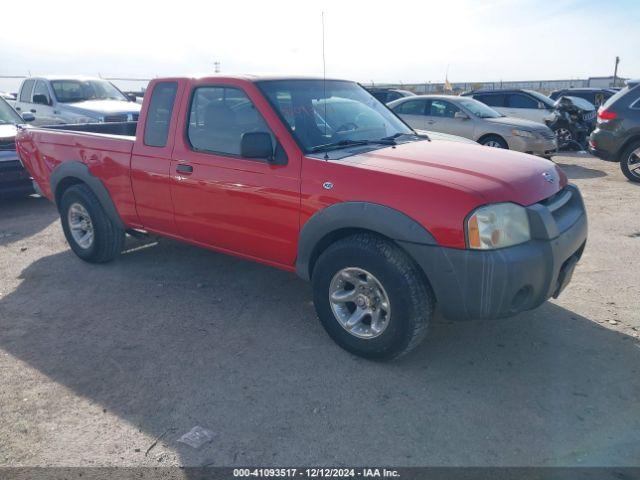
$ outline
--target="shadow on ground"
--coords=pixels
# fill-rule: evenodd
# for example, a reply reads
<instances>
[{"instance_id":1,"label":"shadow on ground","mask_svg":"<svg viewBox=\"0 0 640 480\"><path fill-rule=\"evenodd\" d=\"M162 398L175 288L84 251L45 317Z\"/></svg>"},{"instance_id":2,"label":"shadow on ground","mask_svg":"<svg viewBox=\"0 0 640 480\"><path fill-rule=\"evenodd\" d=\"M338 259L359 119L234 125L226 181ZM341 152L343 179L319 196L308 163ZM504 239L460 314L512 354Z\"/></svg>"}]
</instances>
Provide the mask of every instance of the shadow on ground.
<instances>
[{"instance_id":1,"label":"shadow on ground","mask_svg":"<svg viewBox=\"0 0 640 480\"><path fill-rule=\"evenodd\" d=\"M0 302L0 348L155 437L169 431L162 440L179 452L184 465L592 465L634 465L640 458L640 348L632 338L603 328L553 303L511 320L435 325L427 342L409 356L392 363L374 363L351 356L334 345L316 321L309 286L291 274L164 240L129 252L113 263L100 266L83 264L68 251L40 259L21 272L21 285ZM199 424L216 432L216 440L197 451L176 442L178 436Z\"/></svg>"},{"instance_id":2,"label":"shadow on ground","mask_svg":"<svg viewBox=\"0 0 640 480\"><path fill-rule=\"evenodd\" d=\"M600 178L608 175L607 173L601 170L586 167L579 165L572 164L568 164L556 163L567 175L569 179L587 179Z\"/></svg>"},{"instance_id":3,"label":"shadow on ground","mask_svg":"<svg viewBox=\"0 0 640 480\"><path fill-rule=\"evenodd\" d=\"M15 199L0 199L0 246L7 245L31 236L41 231L59 218L56 208L45 198L33 195L25 198Z\"/></svg>"}]
</instances>

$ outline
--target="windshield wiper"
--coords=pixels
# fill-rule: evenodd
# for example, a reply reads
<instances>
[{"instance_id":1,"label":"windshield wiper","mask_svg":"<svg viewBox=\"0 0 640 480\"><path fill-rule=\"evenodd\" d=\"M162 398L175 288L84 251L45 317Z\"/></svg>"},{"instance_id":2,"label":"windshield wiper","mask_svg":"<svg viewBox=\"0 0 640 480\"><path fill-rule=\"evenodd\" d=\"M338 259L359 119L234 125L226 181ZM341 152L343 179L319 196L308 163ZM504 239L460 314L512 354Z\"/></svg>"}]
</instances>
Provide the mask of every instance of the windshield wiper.
<instances>
[{"instance_id":1,"label":"windshield wiper","mask_svg":"<svg viewBox=\"0 0 640 480\"><path fill-rule=\"evenodd\" d=\"M391 138L384 138L376 140L356 140L346 139L326 144L316 146L311 149L311 152L319 152L348 147L351 146L376 145L394 145L397 143Z\"/></svg>"}]
</instances>

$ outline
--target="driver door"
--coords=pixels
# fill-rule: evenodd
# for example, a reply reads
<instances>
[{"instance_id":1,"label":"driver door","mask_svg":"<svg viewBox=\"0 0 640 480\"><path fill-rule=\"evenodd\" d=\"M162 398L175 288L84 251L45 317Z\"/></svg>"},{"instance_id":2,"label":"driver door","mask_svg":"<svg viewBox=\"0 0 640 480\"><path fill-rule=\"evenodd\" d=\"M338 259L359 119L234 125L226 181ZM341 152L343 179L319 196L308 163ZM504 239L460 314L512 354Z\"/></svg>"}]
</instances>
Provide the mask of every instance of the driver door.
<instances>
[{"instance_id":1,"label":"driver door","mask_svg":"<svg viewBox=\"0 0 640 480\"><path fill-rule=\"evenodd\" d=\"M181 116L186 119L187 129L176 136L176 143L170 167L171 191L177 228L181 237L202 245L245 256L271 264L291 266L296 258L299 227L300 180L300 156L291 145L282 145L276 140L285 136L277 135L267 122L263 113L268 107L256 91L251 97L241 84L230 81L223 84L196 83L183 105ZM242 158L240 149L242 135L247 132L270 132L276 148L276 155L285 155L286 159L278 166L263 159ZM272 112L268 112L275 127L283 129ZM261 110L256 106L262 100Z\"/></svg>"}]
</instances>

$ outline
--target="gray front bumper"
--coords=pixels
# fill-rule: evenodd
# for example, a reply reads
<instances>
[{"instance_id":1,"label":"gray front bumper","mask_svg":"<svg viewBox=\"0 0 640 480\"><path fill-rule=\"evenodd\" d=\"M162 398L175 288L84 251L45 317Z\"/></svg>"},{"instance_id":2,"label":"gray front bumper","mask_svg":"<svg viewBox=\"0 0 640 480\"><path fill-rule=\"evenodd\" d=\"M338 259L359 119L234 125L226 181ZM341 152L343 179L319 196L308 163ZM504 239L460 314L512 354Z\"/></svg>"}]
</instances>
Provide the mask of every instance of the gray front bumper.
<instances>
[{"instance_id":1,"label":"gray front bumper","mask_svg":"<svg viewBox=\"0 0 640 480\"><path fill-rule=\"evenodd\" d=\"M522 311L535 308L552 296L557 296L570 280L573 267L582 254L587 239L587 217L579 190L570 185L552 199L528 207L532 236L532 240L524 244L492 251L482 251L403 243L403 247L409 252L422 268L427 276L435 293L438 307L445 317L455 320L500 318L514 315Z\"/></svg>"}]
</instances>

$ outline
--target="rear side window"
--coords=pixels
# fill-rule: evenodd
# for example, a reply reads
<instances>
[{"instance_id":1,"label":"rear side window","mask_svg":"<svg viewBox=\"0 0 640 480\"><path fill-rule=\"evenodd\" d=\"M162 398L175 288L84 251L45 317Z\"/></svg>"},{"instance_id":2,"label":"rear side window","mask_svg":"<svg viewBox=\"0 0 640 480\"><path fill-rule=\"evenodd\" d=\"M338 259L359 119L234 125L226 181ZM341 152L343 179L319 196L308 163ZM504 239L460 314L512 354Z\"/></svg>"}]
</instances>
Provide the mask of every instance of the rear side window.
<instances>
[{"instance_id":1,"label":"rear side window","mask_svg":"<svg viewBox=\"0 0 640 480\"><path fill-rule=\"evenodd\" d=\"M402 103L398 105L393 109L395 113L401 114L414 115L425 115L426 100L411 100Z\"/></svg>"},{"instance_id":2,"label":"rear side window","mask_svg":"<svg viewBox=\"0 0 640 480\"><path fill-rule=\"evenodd\" d=\"M507 100L507 106L513 108L538 109L538 102L532 98L526 95L522 94L509 94Z\"/></svg>"},{"instance_id":3,"label":"rear side window","mask_svg":"<svg viewBox=\"0 0 640 480\"><path fill-rule=\"evenodd\" d=\"M30 103L31 101L31 94L35 80L26 80L23 84L20 93L19 101L21 102L25 102Z\"/></svg>"},{"instance_id":4,"label":"rear side window","mask_svg":"<svg viewBox=\"0 0 640 480\"><path fill-rule=\"evenodd\" d=\"M177 90L178 82L162 82L155 85L151 98L146 120L144 135L144 144L148 146L158 147L162 147L166 146L171 118Z\"/></svg>"},{"instance_id":5,"label":"rear side window","mask_svg":"<svg viewBox=\"0 0 640 480\"><path fill-rule=\"evenodd\" d=\"M604 103L602 108L605 109L610 108L616 101L622 97L631 90L628 86L619 91L611 97Z\"/></svg>"},{"instance_id":6,"label":"rear side window","mask_svg":"<svg viewBox=\"0 0 640 480\"><path fill-rule=\"evenodd\" d=\"M496 107L505 107L505 94L486 94L474 95L473 98L484 103L489 106Z\"/></svg>"},{"instance_id":7,"label":"rear side window","mask_svg":"<svg viewBox=\"0 0 640 480\"><path fill-rule=\"evenodd\" d=\"M189 118L188 138L193 148L198 150L229 155L239 156L241 152L241 139L243 134L249 132L271 132L265 121L251 101L243 91L236 87L198 87L192 96Z\"/></svg>"}]
</instances>

